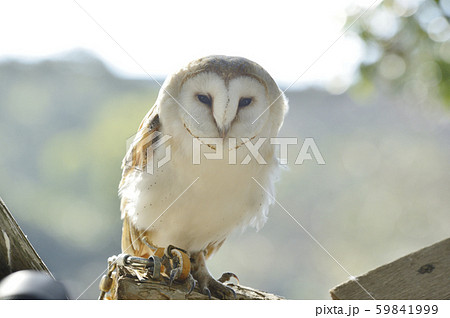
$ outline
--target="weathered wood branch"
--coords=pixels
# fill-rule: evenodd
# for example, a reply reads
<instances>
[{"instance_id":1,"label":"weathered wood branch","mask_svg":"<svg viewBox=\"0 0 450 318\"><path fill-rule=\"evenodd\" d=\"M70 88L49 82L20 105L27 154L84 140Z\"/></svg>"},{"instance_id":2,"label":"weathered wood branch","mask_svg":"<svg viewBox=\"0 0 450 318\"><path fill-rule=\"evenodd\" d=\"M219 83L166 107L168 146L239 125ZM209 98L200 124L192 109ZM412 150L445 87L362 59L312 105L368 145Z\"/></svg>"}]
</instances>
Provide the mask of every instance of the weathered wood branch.
<instances>
[{"instance_id":1,"label":"weathered wood branch","mask_svg":"<svg viewBox=\"0 0 450 318\"><path fill-rule=\"evenodd\" d=\"M378 300L394 299L395 300L418 300L431 299L435 300L450 299L450 238L403 257L391 263L387 264L334 288L330 291L332 299L353 300L361 300L374 298ZM369 296L366 291L370 293L372 297Z\"/></svg>"},{"instance_id":2,"label":"weathered wood branch","mask_svg":"<svg viewBox=\"0 0 450 318\"><path fill-rule=\"evenodd\" d=\"M47 272L51 275L51 274L47 267L34 249L9 211L1 198L0 199L0 270L0 279L16 271L29 269Z\"/></svg>"},{"instance_id":3,"label":"weathered wood branch","mask_svg":"<svg viewBox=\"0 0 450 318\"><path fill-rule=\"evenodd\" d=\"M157 281L151 280L151 279L141 282L138 279L125 276L118 276L116 284L114 284L111 294L111 299L126 300L186 300L208 300L208 297L195 288L191 294L187 294L188 288L185 284L175 283L171 286L168 286L167 280ZM276 295L257 290L251 288L233 284L227 285L235 290L237 300L277 300L284 299ZM217 299L213 297L212 299Z\"/></svg>"},{"instance_id":4,"label":"weathered wood branch","mask_svg":"<svg viewBox=\"0 0 450 318\"><path fill-rule=\"evenodd\" d=\"M163 273L154 278L153 273L153 266L147 267L136 266L131 263L127 264L119 257L112 256L108 261L108 274L103 277L100 283L100 289L106 292L101 294L100 299L124 300L209 300L208 296L201 293L197 285L192 291L194 281L191 277L182 281L175 280L170 286L169 279L165 273ZM236 300L277 300L284 299L276 295L240 285L233 284L228 281L227 286L233 289L236 294Z\"/></svg>"}]
</instances>

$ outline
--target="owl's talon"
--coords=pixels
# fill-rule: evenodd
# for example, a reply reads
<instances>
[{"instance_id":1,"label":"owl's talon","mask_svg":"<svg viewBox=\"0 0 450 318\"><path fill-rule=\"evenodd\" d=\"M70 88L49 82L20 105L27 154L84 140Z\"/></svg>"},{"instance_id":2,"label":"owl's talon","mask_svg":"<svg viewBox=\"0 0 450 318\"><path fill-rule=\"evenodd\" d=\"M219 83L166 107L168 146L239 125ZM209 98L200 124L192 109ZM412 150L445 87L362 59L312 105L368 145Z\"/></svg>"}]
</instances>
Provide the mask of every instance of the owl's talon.
<instances>
[{"instance_id":1,"label":"owl's talon","mask_svg":"<svg viewBox=\"0 0 450 318\"><path fill-rule=\"evenodd\" d=\"M219 282L224 283L230 281L231 278L235 278L237 281L238 285L240 284L238 276L231 272L226 272L222 274L222 275L218 280Z\"/></svg>"},{"instance_id":2,"label":"owl's talon","mask_svg":"<svg viewBox=\"0 0 450 318\"><path fill-rule=\"evenodd\" d=\"M210 300L212 296L221 299L236 299L237 297L236 293L231 287L227 286L211 277L209 273L195 273L194 275L198 281L199 287L203 294L207 295Z\"/></svg>"},{"instance_id":3,"label":"owl's talon","mask_svg":"<svg viewBox=\"0 0 450 318\"><path fill-rule=\"evenodd\" d=\"M195 288L196 286L196 282L194 278L193 278L191 274L189 274L188 279L189 285L190 287L188 292L187 295L190 295Z\"/></svg>"},{"instance_id":4,"label":"owl's talon","mask_svg":"<svg viewBox=\"0 0 450 318\"><path fill-rule=\"evenodd\" d=\"M203 287L202 293L208 296L209 300L211 300L211 290L210 292L209 288L205 287L204 289Z\"/></svg>"},{"instance_id":5,"label":"owl's talon","mask_svg":"<svg viewBox=\"0 0 450 318\"><path fill-rule=\"evenodd\" d=\"M198 253L193 253L191 260L193 266L191 271L192 275L197 281L201 292L206 295L211 299L212 296L219 299L236 299L236 295L235 291L231 288L225 285L221 282L213 278L207 269L205 262L205 255L202 251ZM226 281L228 277L236 277L236 275L229 273L225 273L221 278Z\"/></svg>"},{"instance_id":6,"label":"owl's talon","mask_svg":"<svg viewBox=\"0 0 450 318\"><path fill-rule=\"evenodd\" d=\"M180 271L179 268L175 268L170 271L169 282L169 286L171 286L174 280L178 279L180 275Z\"/></svg>"},{"instance_id":7,"label":"owl's talon","mask_svg":"<svg viewBox=\"0 0 450 318\"><path fill-rule=\"evenodd\" d=\"M234 289L230 288L231 292L232 290L234 300L238 299L237 298L237 295Z\"/></svg>"}]
</instances>

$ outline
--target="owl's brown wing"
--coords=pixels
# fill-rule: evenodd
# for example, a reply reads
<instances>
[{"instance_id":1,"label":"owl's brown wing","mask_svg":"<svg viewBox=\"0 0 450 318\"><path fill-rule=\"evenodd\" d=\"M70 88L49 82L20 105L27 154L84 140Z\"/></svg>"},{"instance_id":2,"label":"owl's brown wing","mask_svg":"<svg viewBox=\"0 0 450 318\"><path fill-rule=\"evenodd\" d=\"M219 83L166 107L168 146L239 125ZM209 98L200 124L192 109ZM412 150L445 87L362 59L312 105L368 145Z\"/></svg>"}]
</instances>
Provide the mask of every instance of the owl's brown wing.
<instances>
[{"instance_id":1,"label":"owl's brown wing","mask_svg":"<svg viewBox=\"0 0 450 318\"><path fill-rule=\"evenodd\" d=\"M122 166L123 172L120 187L126 182L126 178L130 172L136 169L141 171L145 171L149 158L153 153L152 145L157 142L160 132L159 107L155 104L146 115L142 121L130 147L129 148L122 162Z\"/></svg>"},{"instance_id":2,"label":"owl's brown wing","mask_svg":"<svg viewBox=\"0 0 450 318\"><path fill-rule=\"evenodd\" d=\"M127 211L131 201L121 191L127 184L132 183L135 176L134 172L138 171L142 172L146 171L149 160L153 153L152 148L157 141L160 134L159 106L155 104L146 115L142 121L137 133L122 162L122 178L119 187L121 194L121 218L123 219L122 240L122 252L138 256L147 257L151 254L151 249L144 243L143 239L150 240L146 232L138 230L130 220Z\"/></svg>"}]
</instances>

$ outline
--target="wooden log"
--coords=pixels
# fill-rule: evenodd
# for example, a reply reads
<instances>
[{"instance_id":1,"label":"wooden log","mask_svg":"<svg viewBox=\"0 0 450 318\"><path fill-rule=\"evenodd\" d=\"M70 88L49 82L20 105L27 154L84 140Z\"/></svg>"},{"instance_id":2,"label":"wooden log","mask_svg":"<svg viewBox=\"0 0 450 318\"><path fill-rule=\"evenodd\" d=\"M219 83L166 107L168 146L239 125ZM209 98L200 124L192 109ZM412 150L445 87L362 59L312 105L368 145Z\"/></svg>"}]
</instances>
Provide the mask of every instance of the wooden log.
<instances>
[{"instance_id":1,"label":"wooden log","mask_svg":"<svg viewBox=\"0 0 450 318\"><path fill-rule=\"evenodd\" d=\"M117 283L113 288L112 295L114 295L111 299L126 300L194 300L208 300L208 297L196 289L189 295L187 294L188 288L182 284L176 284L176 283L169 287L165 281L155 281L150 279L142 282L135 278L122 276L118 278ZM257 290L251 288L233 284L227 285L235 290L237 300L281 300L282 298L276 295Z\"/></svg>"},{"instance_id":2,"label":"wooden log","mask_svg":"<svg viewBox=\"0 0 450 318\"><path fill-rule=\"evenodd\" d=\"M51 275L51 274L47 267L41 259L9 211L1 198L0 199L0 275L0 279L16 271L29 269L34 270L43 271Z\"/></svg>"},{"instance_id":3,"label":"wooden log","mask_svg":"<svg viewBox=\"0 0 450 318\"><path fill-rule=\"evenodd\" d=\"M174 281L169 287L169 280L165 275L161 275L159 279L155 280L147 276L144 271L137 270L127 266L118 266L112 273L112 285L110 291L105 295L105 299L120 300L209 300L208 296L202 294L197 286L189 295L190 286L189 279L182 282ZM229 283L225 283L236 292L236 300L280 300L284 298L276 295L251 288ZM137 276L142 276L140 281ZM211 299L218 299L213 297Z\"/></svg>"},{"instance_id":4,"label":"wooden log","mask_svg":"<svg viewBox=\"0 0 450 318\"><path fill-rule=\"evenodd\" d=\"M389 299L398 300L437 300L450 299L450 238L403 257L391 263L382 266L363 275L336 287L330 291L332 299L353 300L362 300L374 298L378 300L385 300ZM369 296L366 291L372 295Z\"/></svg>"}]
</instances>

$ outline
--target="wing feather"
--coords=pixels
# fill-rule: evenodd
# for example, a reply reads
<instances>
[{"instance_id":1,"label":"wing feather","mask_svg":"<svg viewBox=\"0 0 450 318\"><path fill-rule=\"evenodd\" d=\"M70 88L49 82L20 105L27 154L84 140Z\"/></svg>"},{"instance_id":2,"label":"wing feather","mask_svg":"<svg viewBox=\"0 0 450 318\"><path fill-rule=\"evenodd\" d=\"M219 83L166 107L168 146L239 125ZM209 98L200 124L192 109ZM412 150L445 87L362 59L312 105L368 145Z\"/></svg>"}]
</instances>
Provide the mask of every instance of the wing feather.
<instances>
[{"instance_id":1,"label":"wing feather","mask_svg":"<svg viewBox=\"0 0 450 318\"><path fill-rule=\"evenodd\" d=\"M160 131L159 108L156 103L147 114L142 121L130 147L129 148L122 162L122 178L119 187L119 193L121 197L121 218L123 219L122 238L122 251L129 254L145 256L152 252L141 240L142 236L146 236L147 241L149 238L148 233L138 230L130 220L127 212L130 208L132 203L130 199L124 194L123 189L133 183L134 176L133 172L138 171L145 171L150 158L153 154L153 145L157 142Z\"/></svg>"},{"instance_id":2,"label":"wing feather","mask_svg":"<svg viewBox=\"0 0 450 318\"><path fill-rule=\"evenodd\" d=\"M153 154L152 147L157 141L160 128L159 111L159 107L155 104L146 115L142 121L130 147L129 148L122 162L122 166L123 172L120 187L125 180L128 173L134 169L138 169L141 171L145 171L149 157Z\"/></svg>"}]
</instances>

